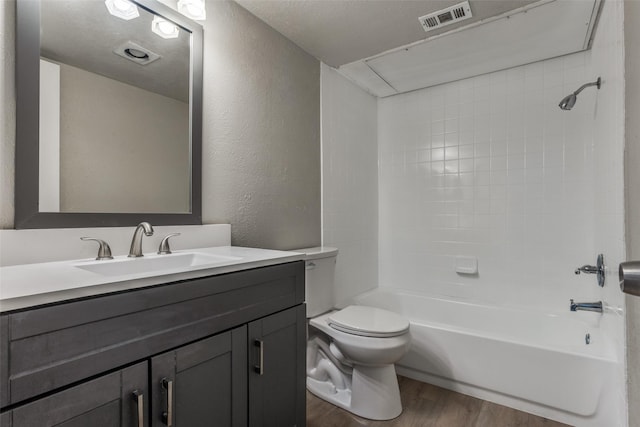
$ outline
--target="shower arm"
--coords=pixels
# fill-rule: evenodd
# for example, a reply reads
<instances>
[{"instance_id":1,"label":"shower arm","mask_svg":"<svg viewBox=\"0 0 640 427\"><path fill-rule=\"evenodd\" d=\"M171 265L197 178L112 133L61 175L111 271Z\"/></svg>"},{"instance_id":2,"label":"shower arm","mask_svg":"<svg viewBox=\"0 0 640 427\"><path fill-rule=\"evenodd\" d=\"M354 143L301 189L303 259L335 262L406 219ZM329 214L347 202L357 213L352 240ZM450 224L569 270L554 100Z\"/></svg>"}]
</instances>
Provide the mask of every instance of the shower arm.
<instances>
[{"instance_id":1,"label":"shower arm","mask_svg":"<svg viewBox=\"0 0 640 427\"><path fill-rule=\"evenodd\" d=\"M574 93L576 96L583 90L588 87L593 86L597 86L598 89L600 89L601 85L601 78L599 77L596 82L587 83L578 88Z\"/></svg>"}]
</instances>

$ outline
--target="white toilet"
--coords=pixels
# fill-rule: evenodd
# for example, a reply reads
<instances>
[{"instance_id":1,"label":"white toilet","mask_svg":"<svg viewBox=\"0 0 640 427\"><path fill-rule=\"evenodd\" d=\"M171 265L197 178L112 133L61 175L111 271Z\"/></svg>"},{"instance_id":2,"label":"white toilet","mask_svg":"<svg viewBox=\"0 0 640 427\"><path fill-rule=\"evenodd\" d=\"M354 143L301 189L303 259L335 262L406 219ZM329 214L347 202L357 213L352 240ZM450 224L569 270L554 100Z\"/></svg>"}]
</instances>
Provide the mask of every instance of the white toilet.
<instances>
[{"instance_id":1,"label":"white toilet","mask_svg":"<svg viewBox=\"0 0 640 427\"><path fill-rule=\"evenodd\" d=\"M395 313L373 307L359 306L349 306L341 310L334 310L333 287L337 248L318 247L295 250L306 254L306 300L309 322L307 352L307 389L315 395L342 408L362 417L375 420L388 420L401 415L402 407L394 364L408 351L410 342L409 321Z\"/></svg>"}]
</instances>

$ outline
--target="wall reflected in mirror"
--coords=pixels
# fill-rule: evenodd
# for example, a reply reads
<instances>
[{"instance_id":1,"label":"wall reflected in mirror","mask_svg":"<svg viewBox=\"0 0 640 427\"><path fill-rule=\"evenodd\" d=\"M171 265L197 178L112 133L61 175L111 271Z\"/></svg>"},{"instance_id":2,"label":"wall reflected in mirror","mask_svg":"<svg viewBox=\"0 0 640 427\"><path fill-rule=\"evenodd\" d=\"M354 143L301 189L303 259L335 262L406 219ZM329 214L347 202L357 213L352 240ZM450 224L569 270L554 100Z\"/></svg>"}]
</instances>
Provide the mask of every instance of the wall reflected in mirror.
<instances>
[{"instance_id":1,"label":"wall reflected in mirror","mask_svg":"<svg viewBox=\"0 0 640 427\"><path fill-rule=\"evenodd\" d=\"M39 212L119 213L187 213L191 211L190 70L191 34L182 28L163 22L164 35L157 32L160 18L134 3L138 16L126 19L112 15L103 0L43 0L41 4L40 99L40 163ZM128 2L117 0L121 6Z\"/></svg>"}]
</instances>

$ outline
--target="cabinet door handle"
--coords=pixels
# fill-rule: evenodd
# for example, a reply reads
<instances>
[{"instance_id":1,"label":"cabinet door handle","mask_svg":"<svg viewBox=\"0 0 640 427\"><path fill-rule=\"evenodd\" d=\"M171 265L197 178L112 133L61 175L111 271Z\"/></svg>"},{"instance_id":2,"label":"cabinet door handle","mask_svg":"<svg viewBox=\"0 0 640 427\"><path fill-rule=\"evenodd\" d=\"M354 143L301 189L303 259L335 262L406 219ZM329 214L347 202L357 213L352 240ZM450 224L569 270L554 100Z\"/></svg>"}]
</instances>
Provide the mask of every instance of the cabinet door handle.
<instances>
[{"instance_id":1,"label":"cabinet door handle","mask_svg":"<svg viewBox=\"0 0 640 427\"><path fill-rule=\"evenodd\" d=\"M143 392L135 389L132 393L132 399L136 402L137 406L137 417L138 427L144 427L144 396Z\"/></svg>"},{"instance_id":2,"label":"cabinet door handle","mask_svg":"<svg viewBox=\"0 0 640 427\"><path fill-rule=\"evenodd\" d=\"M261 340L257 339L254 341L255 347L256 345L259 349L259 363L258 365L254 365L254 371L260 375L264 375L264 342Z\"/></svg>"},{"instance_id":3,"label":"cabinet door handle","mask_svg":"<svg viewBox=\"0 0 640 427\"><path fill-rule=\"evenodd\" d=\"M163 421L168 427L172 427L173 413L172 415L173 401L173 381L166 378L163 378L161 381L162 388L166 389L167 399L166 401L167 405L167 411L163 412L162 417Z\"/></svg>"}]
</instances>

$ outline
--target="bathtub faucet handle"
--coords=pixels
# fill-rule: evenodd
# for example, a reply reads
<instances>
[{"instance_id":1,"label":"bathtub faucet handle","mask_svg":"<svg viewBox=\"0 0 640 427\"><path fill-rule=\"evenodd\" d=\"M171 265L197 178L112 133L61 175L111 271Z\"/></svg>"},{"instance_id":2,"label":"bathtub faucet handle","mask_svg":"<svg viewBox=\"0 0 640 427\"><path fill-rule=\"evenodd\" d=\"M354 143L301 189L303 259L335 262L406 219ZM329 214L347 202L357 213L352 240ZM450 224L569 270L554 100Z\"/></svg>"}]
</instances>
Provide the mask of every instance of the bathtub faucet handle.
<instances>
[{"instance_id":1,"label":"bathtub faucet handle","mask_svg":"<svg viewBox=\"0 0 640 427\"><path fill-rule=\"evenodd\" d=\"M598 267L590 265L585 265L581 267L580 267L575 270L575 274L578 275L582 273L591 274L596 274L598 271Z\"/></svg>"},{"instance_id":2,"label":"bathtub faucet handle","mask_svg":"<svg viewBox=\"0 0 640 427\"><path fill-rule=\"evenodd\" d=\"M597 258L597 262L595 266L591 265L584 265L580 267L575 270L575 274L578 275L582 273L589 274L597 274L597 281L599 286L603 288L605 281L605 268L603 254L599 254Z\"/></svg>"}]
</instances>

